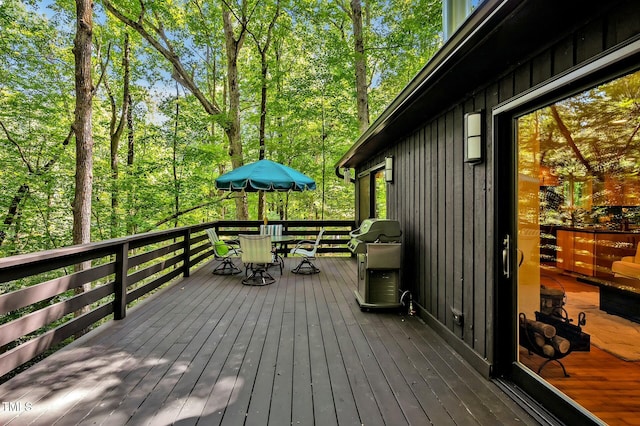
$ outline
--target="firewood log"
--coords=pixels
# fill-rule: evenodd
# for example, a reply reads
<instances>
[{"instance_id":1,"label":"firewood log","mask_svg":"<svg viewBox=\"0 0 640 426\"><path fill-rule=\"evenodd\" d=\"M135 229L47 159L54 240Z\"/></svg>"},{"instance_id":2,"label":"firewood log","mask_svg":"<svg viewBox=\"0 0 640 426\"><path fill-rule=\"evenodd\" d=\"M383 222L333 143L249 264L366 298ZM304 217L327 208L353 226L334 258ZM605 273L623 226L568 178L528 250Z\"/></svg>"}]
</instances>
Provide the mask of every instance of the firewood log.
<instances>
[{"instance_id":1,"label":"firewood log","mask_svg":"<svg viewBox=\"0 0 640 426\"><path fill-rule=\"evenodd\" d=\"M552 345L556 351L557 351L561 354L565 354L569 352L570 348L570 342L569 340L557 335L551 339Z\"/></svg>"},{"instance_id":2,"label":"firewood log","mask_svg":"<svg viewBox=\"0 0 640 426\"><path fill-rule=\"evenodd\" d=\"M542 348L543 352L546 357L551 358L553 357L555 353L555 349L550 345L544 345Z\"/></svg>"},{"instance_id":3,"label":"firewood log","mask_svg":"<svg viewBox=\"0 0 640 426\"><path fill-rule=\"evenodd\" d=\"M556 329L554 326L541 322L527 319L527 326L531 328L535 331L541 334L546 338L551 338L556 335Z\"/></svg>"},{"instance_id":4,"label":"firewood log","mask_svg":"<svg viewBox=\"0 0 640 426\"><path fill-rule=\"evenodd\" d=\"M533 332L534 339L537 346L542 347L546 344L547 344L547 342L544 336L541 334L537 332Z\"/></svg>"}]
</instances>

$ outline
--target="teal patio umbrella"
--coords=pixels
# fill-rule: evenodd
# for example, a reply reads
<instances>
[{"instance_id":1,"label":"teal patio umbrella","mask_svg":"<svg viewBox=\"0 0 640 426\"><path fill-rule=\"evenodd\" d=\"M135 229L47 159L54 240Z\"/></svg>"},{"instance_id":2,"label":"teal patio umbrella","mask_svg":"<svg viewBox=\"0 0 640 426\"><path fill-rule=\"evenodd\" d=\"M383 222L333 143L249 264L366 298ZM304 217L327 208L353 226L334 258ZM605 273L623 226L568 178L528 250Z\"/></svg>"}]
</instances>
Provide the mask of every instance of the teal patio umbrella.
<instances>
[{"instance_id":1,"label":"teal patio umbrella","mask_svg":"<svg viewBox=\"0 0 640 426\"><path fill-rule=\"evenodd\" d=\"M244 165L222 175L215 180L216 189L231 191L243 191L251 192L264 191L268 192L285 191L295 191L316 190L316 184L314 180L298 171L282 164L265 159L256 162Z\"/></svg>"}]
</instances>

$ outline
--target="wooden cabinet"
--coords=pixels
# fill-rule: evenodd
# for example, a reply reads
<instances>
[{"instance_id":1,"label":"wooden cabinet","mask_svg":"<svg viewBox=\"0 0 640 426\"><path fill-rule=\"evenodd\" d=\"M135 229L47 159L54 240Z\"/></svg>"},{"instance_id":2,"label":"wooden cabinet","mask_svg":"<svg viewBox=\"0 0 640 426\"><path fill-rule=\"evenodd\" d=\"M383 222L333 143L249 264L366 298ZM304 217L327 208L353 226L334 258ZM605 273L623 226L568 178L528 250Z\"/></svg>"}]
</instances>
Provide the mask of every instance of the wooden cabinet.
<instances>
[{"instance_id":1,"label":"wooden cabinet","mask_svg":"<svg viewBox=\"0 0 640 426\"><path fill-rule=\"evenodd\" d=\"M594 276L595 264L595 234L590 232L585 232L565 230L559 230L557 234L558 245L557 266L565 270L582 274L588 276Z\"/></svg>"},{"instance_id":2,"label":"wooden cabinet","mask_svg":"<svg viewBox=\"0 0 640 426\"><path fill-rule=\"evenodd\" d=\"M628 232L615 232L580 230L557 230L557 241L558 251L556 257L556 264L558 268L588 276L593 276L603 278L612 278L611 266L612 262L626 256L631 256L635 255L637 245L640 241L640 234Z\"/></svg>"},{"instance_id":3,"label":"wooden cabinet","mask_svg":"<svg viewBox=\"0 0 640 426\"><path fill-rule=\"evenodd\" d=\"M556 265L557 267L566 271L573 271L573 238L574 232L566 230L558 230L556 234L557 238L557 242Z\"/></svg>"}]
</instances>

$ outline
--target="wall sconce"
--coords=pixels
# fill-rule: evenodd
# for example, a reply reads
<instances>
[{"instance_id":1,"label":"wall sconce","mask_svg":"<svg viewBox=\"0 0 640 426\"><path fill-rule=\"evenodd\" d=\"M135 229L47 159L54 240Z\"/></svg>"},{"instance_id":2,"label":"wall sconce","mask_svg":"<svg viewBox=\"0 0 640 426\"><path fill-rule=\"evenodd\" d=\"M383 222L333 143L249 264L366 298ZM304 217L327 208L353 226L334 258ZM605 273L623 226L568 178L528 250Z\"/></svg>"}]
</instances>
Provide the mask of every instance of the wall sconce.
<instances>
[{"instance_id":1,"label":"wall sconce","mask_svg":"<svg viewBox=\"0 0 640 426\"><path fill-rule=\"evenodd\" d=\"M345 184L349 184L351 179L350 174L350 169L348 168L344 168L344 172L343 176L344 182Z\"/></svg>"},{"instance_id":2,"label":"wall sconce","mask_svg":"<svg viewBox=\"0 0 640 426\"><path fill-rule=\"evenodd\" d=\"M483 115L482 111L465 114L465 157L464 162L469 163L478 163L482 161L482 144L483 134L482 129Z\"/></svg>"},{"instance_id":3,"label":"wall sconce","mask_svg":"<svg viewBox=\"0 0 640 426\"><path fill-rule=\"evenodd\" d=\"M384 171L385 181L389 183L393 183L393 157L391 156L385 158L385 167Z\"/></svg>"}]
</instances>

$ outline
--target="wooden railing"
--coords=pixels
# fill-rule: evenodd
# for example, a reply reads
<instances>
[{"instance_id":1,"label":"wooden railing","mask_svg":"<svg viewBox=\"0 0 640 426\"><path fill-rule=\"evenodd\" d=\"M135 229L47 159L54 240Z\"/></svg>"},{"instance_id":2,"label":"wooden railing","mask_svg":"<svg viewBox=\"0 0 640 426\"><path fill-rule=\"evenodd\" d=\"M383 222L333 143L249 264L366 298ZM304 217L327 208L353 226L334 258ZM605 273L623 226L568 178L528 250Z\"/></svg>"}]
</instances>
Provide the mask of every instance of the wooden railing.
<instances>
[{"instance_id":1,"label":"wooden railing","mask_svg":"<svg viewBox=\"0 0 640 426\"><path fill-rule=\"evenodd\" d=\"M299 240L315 240L320 228L324 228L325 232L321 241L321 245L318 249L318 253L323 254L331 253L332 254L351 254L346 245L350 238L348 233L354 229L356 224L352 221L329 220L325 221L280 221L276 220L267 222L270 224L283 224L283 234L293 236L293 243L283 243L279 250L281 253L286 255L291 247ZM263 221L218 221L212 226L220 237L237 237L237 235L244 233L257 233Z\"/></svg>"},{"instance_id":2,"label":"wooden railing","mask_svg":"<svg viewBox=\"0 0 640 426\"><path fill-rule=\"evenodd\" d=\"M236 236L241 233L257 233L261 221L220 221L51 250L0 259L0 285L2 289L0 296L0 376L4 376L24 364L62 344L99 323L110 319L119 320L126 316L127 306L168 282L181 276L188 277L192 269L210 260L214 255L204 230L214 227L220 236ZM327 254L347 254L348 232L356 227L353 221L278 221L269 223L282 223L286 233L293 235L295 240L315 238L320 227L326 229L319 252ZM80 264L86 265L84 270L77 270ZM7 289L22 287L9 293ZM91 287L81 292L82 287Z\"/></svg>"}]
</instances>

